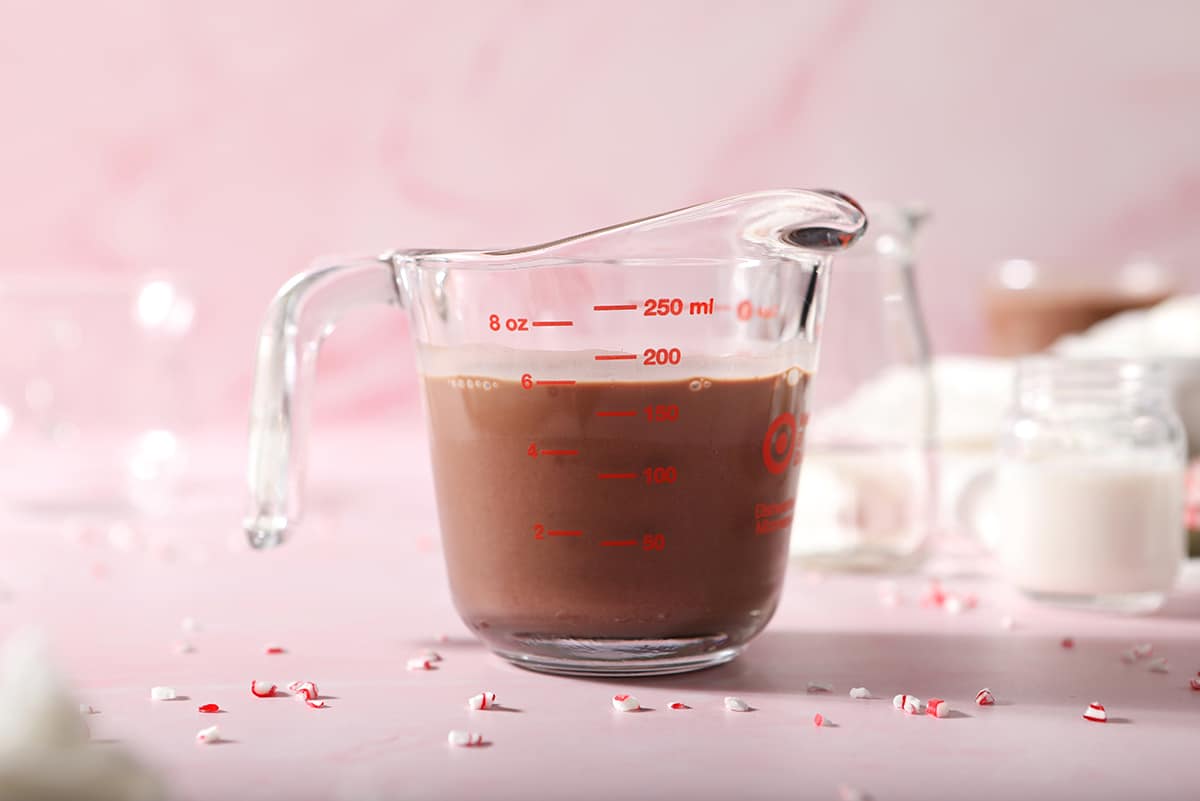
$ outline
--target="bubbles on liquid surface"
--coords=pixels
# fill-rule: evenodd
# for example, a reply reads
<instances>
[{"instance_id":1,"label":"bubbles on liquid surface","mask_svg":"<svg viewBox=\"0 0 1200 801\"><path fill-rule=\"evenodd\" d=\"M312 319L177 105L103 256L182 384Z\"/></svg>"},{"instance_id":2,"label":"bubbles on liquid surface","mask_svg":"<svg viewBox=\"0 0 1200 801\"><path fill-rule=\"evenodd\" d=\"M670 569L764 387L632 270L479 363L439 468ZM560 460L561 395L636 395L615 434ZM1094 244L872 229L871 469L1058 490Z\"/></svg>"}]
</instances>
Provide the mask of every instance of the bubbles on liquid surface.
<instances>
[{"instance_id":1,"label":"bubbles on liquid surface","mask_svg":"<svg viewBox=\"0 0 1200 801\"><path fill-rule=\"evenodd\" d=\"M802 376L802 371L795 367L791 367L786 373L785 378L788 386L794 387L799 384Z\"/></svg>"},{"instance_id":2,"label":"bubbles on liquid surface","mask_svg":"<svg viewBox=\"0 0 1200 801\"><path fill-rule=\"evenodd\" d=\"M485 391L489 391L500 386L500 382L487 379L458 377L450 380L450 385L458 389L479 389Z\"/></svg>"},{"instance_id":3,"label":"bubbles on liquid surface","mask_svg":"<svg viewBox=\"0 0 1200 801\"><path fill-rule=\"evenodd\" d=\"M712 387L712 382L708 379L697 378L690 381L688 387L690 391L697 392Z\"/></svg>"}]
</instances>

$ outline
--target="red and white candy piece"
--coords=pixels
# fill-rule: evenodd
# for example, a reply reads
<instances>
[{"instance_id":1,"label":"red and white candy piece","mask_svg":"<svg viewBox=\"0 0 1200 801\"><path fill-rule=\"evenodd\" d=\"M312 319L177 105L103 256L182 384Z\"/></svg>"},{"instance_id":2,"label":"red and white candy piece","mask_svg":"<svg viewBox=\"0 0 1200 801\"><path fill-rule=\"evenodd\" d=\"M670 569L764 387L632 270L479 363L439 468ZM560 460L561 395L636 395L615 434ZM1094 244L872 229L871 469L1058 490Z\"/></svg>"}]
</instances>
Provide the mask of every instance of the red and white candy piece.
<instances>
[{"instance_id":1,"label":"red and white candy piece","mask_svg":"<svg viewBox=\"0 0 1200 801\"><path fill-rule=\"evenodd\" d=\"M409 658L406 663L406 669L410 671L426 671L433 670L433 661L423 656Z\"/></svg>"},{"instance_id":2,"label":"red and white candy piece","mask_svg":"<svg viewBox=\"0 0 1200 801\"><path fill-rule=\"evenodd\" d=\"M263 698L272 697L276 694L277 688L275 684L260 680L252 680L250 687L251 694L256 697Z\"/></svg>"},{"instance_id":3,"label":"red and white candy piece","mask_svg":"<svg viewBox=\"0 0 1200 801\"><path fill-rule=\"evenodd\" d=\"M303 698L305 704L310 708L319 709L327 708L327 705L325 701L316 699L309 698L305 696L296 696Z\"/></svg>"},{"instance_id":4,"label":"red and white candy piece","mask_svg":"<svg viewBox=\"0 0 1200 801\"><path fill-rule=\"evenodd\" d=\"M807 682L806 691L809 693L827 693L833 691L833 684L826 682L810 681Z\"/></svg>"},{"instance_id":5,"label":"red and white candy piece","mask_svg":"<svg viewBox=\"0 0 1200 801\"><path fill-rule=\"evenodd\" d=\"M913 696L907 696L904 707L904 711L910 715L921 715L925 714L926 708L924 702L920 699Z\"/></svg>"},{"instance_id":6,"label":"red and white candy piece","mask_svg":"<svg viewBox=\"0 0 1200 801\"><path fill-rule=\"evenodd\" d=\"M195 738L197 743L207 745L221 742L222 737L218 726L215 725L201 730L197 733Z\"/></svg>"},{"instance_id":7,"label":"red and white candy piece","mask_svg":"<svg viewBox=\"0 0 1200 801\"><path fill-rule=\"evenodd\" d=\"M1069 637L1064 637L1061 641L1061 647L1065 649L1072 649L1075 644L1073 638Z\"/></svg>"},{"instance_id":8,"label":"red and white candy piece","mask_svg":"<svg viewBox=\"0 0 1200 801\"><path fill-rule=\"evenodd\" d=\"M220 711L219 705L214 703L208 703L210 704L205 704L198 707L198 711L202 713L216 713Z\"/></svg>"},{"instance_id":9,"label":"red and white candy piece","mask_svg":"<svg viewBox=\"0 0 1200 801\"><path fill-rule=\"evenodd\" d=\"M1194 691L1200 691L1200 672L1198 672L1197 677L1191 678L1189 682L1190 688Z\"/></svg>"},{"instance_id":10,"label":"red and white candy piece","mask_svg":"<svg viewBox=\"0 0 1200 801\"><path fill-rule=\"evenodd\" d=\"M975 698L975 703L980 706L995 705L995 698L991 691L987 688L982 688L977 694Z\"/></svg>"},{"instance_id":11,"label":"red and white candy piece","mask_svg":"<svg viewBox=\"0 0 1200 801\"><path fill-rule=\"evenodd\" d=\"M751 706L743 698L732 696L724 697L724 706L728 711L739 712L746 712L751 711Z\"/></svg>"},{"instance_id":12,"label":"red and white candy piece","mask_svg":"<svg viewBox=\"0 0 1200 801\"><path fill-rule=\"evenodd\" d=\"M456 747L469 747L478 746L483 743L483 735L462 730L453 730L449 732L447 739L449 744Z\"/></svg>"},{"instance_id":13,"label":"red and white candy piece","mask_svg":"<svg viewBox=\"0 0 1200 801\"><path fill-rule=\"evenodd\" d=\"M1159 657L1154 659L1148 664L1147 668L1150 672L1163 673L1169 672L1168 660L1164 657Z\"/></svg>"},{"instance_id":14,"label":"red and white candy piece","mask_svg":"<svg viewBox=\"0 0 1200 801\"><path fill-rule=\"evenodd\" d=\"M613 696L611 702L613 706L617 711L626 712L631 712L640 709L640 704L637 698L628 694L618 694Z\"/></svg>"},{"instance_id":15,"label":"red and white candy piece","mask_svg":"<svg viewBox=\"0 0 1200 801\"><path fill-rule=\"evenodd\" d=\"M928 714L939 718L944 718L948 716L951 711L948 704L942 699L933 698L928 701L926 706Z\"/></svg>"},{"instance_id":16,"label":"red and white candy piece","mask_svg":"<svg viewBox=\"0 0 1200 801\"><path fill-rule=\"evenodd\" d=\"M1083 718L1089 721L1102 723L1107 722L1107 715L1105 707L1101 704L1097 702L1092 702L1083 714Z\"/></svg>"},{"instance_id":17,"label":"red and white candy piece","mask_svg":"<svg viewBox=\"0 0 1200 801\"><path fill-rule=\"evenodd\" d=\"M1153 652L1153 648L1152 644L1146 643L1134 645L1132 650L1136 658L1141 659L1151 656Z\"/></svg>"},{"instance_id":18,"label":"red and white candy piece","mask_svg":"<svg viewBox=\"0 0 1200 801\"><path fill-rule=\"evenodd\" d=\"M469 697L468 702L469 708L475 710L484 710L492 708L496 705L496 693L485 691Z\"/></svg>"},{"instance_id":19,"label":"red and white candy piece","mask_svg":"<svg viewBox=\"0 0 1200 801\"><path fill-rule=\"evenodd\" d=\"M315 700L320 696L316 684L310 681L302 681L298 680L292 682L287 685L287 689L294 694L301 695L308 700Z\"/></svg>"},{"instance_id":20,"label":"red and white candy piece","mask_svg":"<svg viewBox=\"0 0 1200 801\"><path fill-rule=\"evenodd\" d=\"M822 714L816 713L813 718L813 722L814 726L819 728L824 726L825 720Z\"/></svg>"},{"instance_id":21,"label":"red and white candy piece","mask_svg":"<svg viewBox=\"0 0 1200 801\"><path fill-rule=\"evenodd\" d=\"M285 654L286 650L282 647L278 645L270 644L265 647L265 653L268 655L276 655Z\"/></svg>"},{"instance_id":22,"label":"red and white candy piece","mask_svg":"<svg viewBox=\"0 0 1200 801\"><path fill-rule=\"evenodd\" d=\"M1133 649L1129 649L1121 653L1121 661L1127 664L1132 664L1137 661L1137 655Z\"/></svg>"},{"instance_id":23,"label":"red and white candy piece","mask_svg":"<svg viewBox=\"0 0 1200 801\"><path fill-rule=\"evenodd\" d=\"M151 688L150 693L150 698L156 701L173 700L178 696L174 688L163 686L156 686Z\"/></svg>"},{"instance_id":24,"label":"red and white candy piece","mask_svg":"<svg viewBox=\"0 0 1200 801\"><path fill-rule=\"evenodd\" d=\"M864 687L854 687L849 692L849 697L856 699L867 699L871 698L870 691Z\"/></svg>"},{"instance_id":25,"label":"red and white candy piece","mask_svg":"<svg viewBox=\"0 0 1200 801\"><path fill-rule=\"evenodd\" d=\"M894 696L893 700L893 704L896 709L904 710L911 696L904 694Z\"/></svg>"},{"instance_id":26,"label":"red and white candy piece","mask_svg":"<svg viewBox=\"0 0 1200 801\"><path fill-rule=\"evenodd\" d=\"M686 704L682 702L677 701L673 701L668 704L668 708L672 710L687 710L692 708Z\"/></svg>"}]
</instances>

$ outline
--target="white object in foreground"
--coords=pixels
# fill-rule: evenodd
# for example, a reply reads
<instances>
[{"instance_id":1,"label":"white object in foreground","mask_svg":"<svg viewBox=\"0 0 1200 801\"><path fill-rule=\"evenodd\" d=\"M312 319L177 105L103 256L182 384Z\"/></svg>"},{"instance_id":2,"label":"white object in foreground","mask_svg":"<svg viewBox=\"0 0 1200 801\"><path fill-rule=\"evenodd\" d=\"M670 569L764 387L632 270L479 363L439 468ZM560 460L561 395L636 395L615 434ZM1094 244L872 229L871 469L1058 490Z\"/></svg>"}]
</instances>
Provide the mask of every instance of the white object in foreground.
<instances>
[{"instance_id":1,"label":"white object in foreground","mask_svg":"<svg viewBox=\"0 0 1200 801\"><path fill-rule=\"evenodd\" d=\"M468 747L482 745L483 739L481 734L460 730L453 730L449 732L447 739L450 745L458 747Z\"/></svg>"},{"instance_id":2,"label":"white object in foreground","mask_svg":"<svg viewBox=\"0 0 1200 801\"><path fill-rule=\"evenodd\" d=\"M150 693L150 698L155 701L172 700L177 699L177 694L175 689L171 687L161 686L156 686L151 688Z\"/></svg>"},{"instance_id":3,"label":"white object in foreground","mask_svg":"<svg viewBox=\"0 0 1200 801\"><path fill-rule=\"evenodd\" d=\"M724 698L724 705L727 710L737 712L747 712L751 710L750 704L740 697L729 696Z\"/></svg>"},{"instance_id":4,"label":"white object in foreground","mask_svg":"<svg viewBox=\"0 0 1200 801\"><path fill-rule=\"evenodd\" d=\"M212 744L220 742L222 739L218 726L215 725L201 730L197 733L196 738L197 743L202 744Z\"/></svg>"},{"instance_id":5,"label":"white object in foreground","mask_svg":"<svg viewBox=\"0 0 1200 801\"><path fill-rule=\"evenodd\" d=\"M854 687L849 692L849 697L856 699L867 699L871 698L870 691L864 687Z\"/></svg>"},{"instance_id":6,"label":"white object in foreground","mask_svg":"<svg viewBox=\"0 0 1200 801\"><path fill-rule=\"evenodd\" d=\"M617 711L626 712L636 711L640 708L640 704L637 698L628 694L619 694L612 697L612 705Z\"/></svg>"}]
</instances>

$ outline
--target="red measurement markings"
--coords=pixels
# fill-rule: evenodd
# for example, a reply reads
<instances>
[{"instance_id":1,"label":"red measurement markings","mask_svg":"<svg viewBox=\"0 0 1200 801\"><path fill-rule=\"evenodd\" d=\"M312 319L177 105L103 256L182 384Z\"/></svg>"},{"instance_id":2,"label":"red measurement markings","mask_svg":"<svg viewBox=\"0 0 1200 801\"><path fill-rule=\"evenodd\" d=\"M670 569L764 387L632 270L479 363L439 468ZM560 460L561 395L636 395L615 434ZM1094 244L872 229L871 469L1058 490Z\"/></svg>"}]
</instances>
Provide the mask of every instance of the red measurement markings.
<instances>
[{"instance_id":1,"label":"red measurement markings","mask_svg":"<svg viewBox=\"0 0 1200 801\"><path fill-rule=\"evenodd\" d=\"M628 539L626 540L605 540L600 542L600 545L604 547L632 547L638 545L638 541L634 539Z\"/></svg>"},{"instance_id":2,"label":"red measurement markings","mask_svg":"<svg viewBox=\"0 0 1200 801\"><path fill-rule=\"evenodd\" d=\"M638 304L632 304L604 305L593 305L593 311L634 311L638 309Z\"/></svg>"},{"instance_id":3,"label":"red measurement markings","mask_svg":"<svg viewBox=\"0 0 1200 801\"><path fill-rule=\"evenodd\" d=\"M606 480L609 479L637 479L637 473L601 473L597 475L598 479Z\"/></svg>"},{"instance_id":4,"label":"red measurement markings","mask_svg":"<svg viewBox=\"0 0 1200 801\"><path fill-rule=\"evenodd\" d=\"M550 530L545 533L552 537L577 537L582 536L582 530Z\"/></svg>"},{"instance_id":5,"label":"red measurement markings","mask_svg":"<svg viewBox=\"0 0 1200 801\"><path fill-rule=\"evenodd\" d=\"M636 410L622 410L618 411L598 411L594 414L599 417L636 417L638 413Z\"/></svg>"},{"instance_id":6,"label":"red measurement markings","mask_svg":"<svg viewBox=\"0 0 1200 801\"><path fill-rule=\"evenodd\" d=\"M539 452L543 455L568 456L573 456L578 455L578 450L570 449L543 449Z\"/></svg>"},{"instance_id":7,"label":"red measurement markings","mask_svg":"<svg viewBox=\"0 0 1200 801\"><path fill-rule=\"evenodd\" d=\"M534 383L539 386L564 386L573 385L577 384L575 380L536 380Z\"/></svg>"},{"instance_id":8,"label":"red measurement markings","mask_svg":"<svg viewBox=\"0 0 1200 801\"><path fill-rule=\"evenodd\" d=\"M603 354L594 356L595 361L631 360L634 360L638 358L637 354Z\"/></svg>"},{"instance_id":9,"label":"red measurement markings","mask_svg":"<svg viewBox=\"0 0 1200 801\"><path fill-rule=\"evenodd\" d=\"M534 321L530 324L534 327L556 327L573 326L573 321Z\"/></svg>"}]
</instances>

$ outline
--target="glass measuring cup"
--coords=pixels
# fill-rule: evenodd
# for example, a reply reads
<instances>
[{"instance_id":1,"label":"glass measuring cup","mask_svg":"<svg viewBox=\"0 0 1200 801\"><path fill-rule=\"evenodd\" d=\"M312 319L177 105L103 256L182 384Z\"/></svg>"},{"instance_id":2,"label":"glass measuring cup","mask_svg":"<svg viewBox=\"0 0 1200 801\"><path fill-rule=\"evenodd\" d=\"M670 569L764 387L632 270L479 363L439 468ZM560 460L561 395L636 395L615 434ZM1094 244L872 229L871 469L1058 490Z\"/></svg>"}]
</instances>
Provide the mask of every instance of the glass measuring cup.
<instances>
[{"instance_id":1,"label":"glass measuring cup","mask_svg":"<svg viewBox=\"0 0 1200 801\"><path fill-rule=\"evenodd\" d=\"M246 525L253 546L279 543L298 521L306 406L319 342L343 312L367 303L391 303L408 309L424 390L440 525L453 600L464 621L494 652L527 667L565 674L645 675L693 670L733 659L772 617L783 581L807 411L806 392L816 358L831 255L852 245L867 225L856 203L832 191L779 190L728 198L537 246L507 251L399 251L375 258L350 259L294 278L276 297L262 332L252 407L249 477L252 506Z\"/></svg>"}]
</instances>

